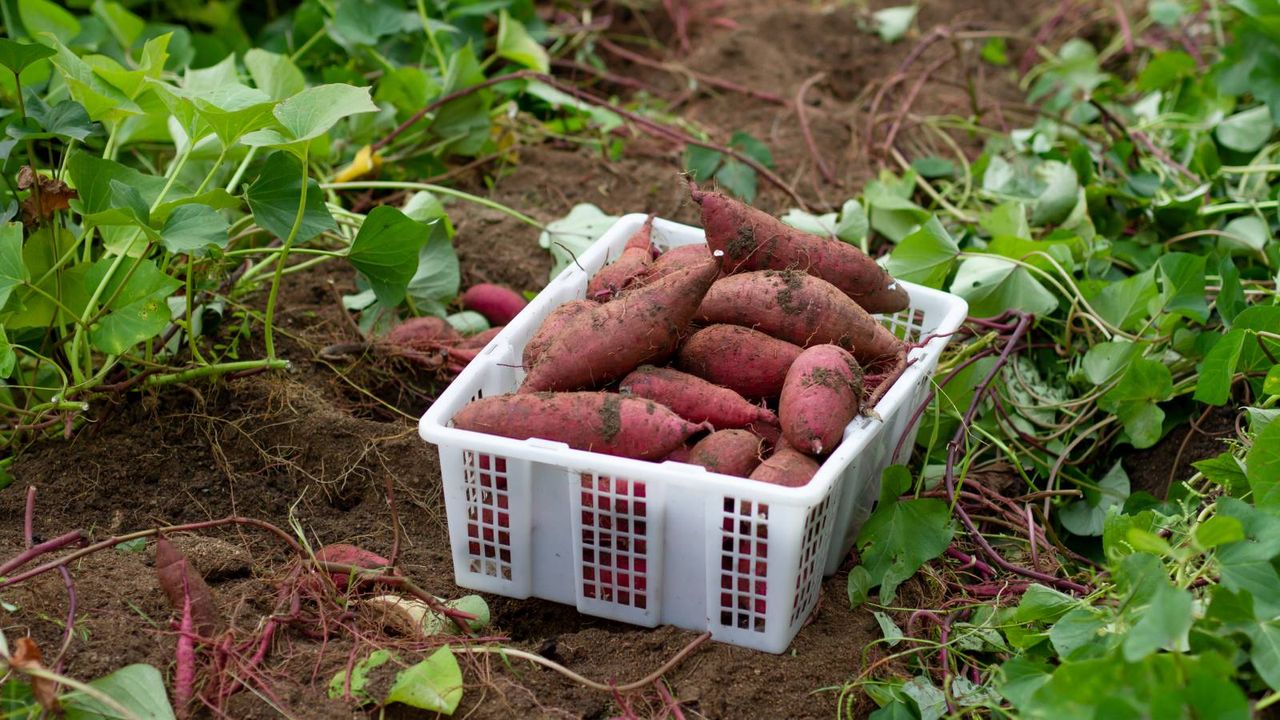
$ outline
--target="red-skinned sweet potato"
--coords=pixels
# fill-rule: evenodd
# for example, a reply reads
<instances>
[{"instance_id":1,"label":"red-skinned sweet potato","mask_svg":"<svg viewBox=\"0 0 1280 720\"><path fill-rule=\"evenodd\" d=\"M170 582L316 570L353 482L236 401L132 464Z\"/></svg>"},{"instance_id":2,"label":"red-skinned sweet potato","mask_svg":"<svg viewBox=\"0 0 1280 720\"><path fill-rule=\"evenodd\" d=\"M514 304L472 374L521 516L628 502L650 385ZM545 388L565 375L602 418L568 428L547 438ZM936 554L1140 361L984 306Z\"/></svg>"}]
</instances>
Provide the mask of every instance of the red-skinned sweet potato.
<instances>
[{"instance_id":1,"label":"red-skinned sweet potato","mask_svg":"<svg viewBox=\"0 0 1280 720\"><path fill-rule=\"evenodd\" d=\"M540 392L487 397L470 402L453 417L456 428L518 439L541 438L565 443L572 448L653 461L667 456L705 426L688 422L668 409L651 401L602 392Z\"/></svg>"},{"instance_id":2,"label":"red-skinned sweet potato","mask_svg":"<svg viewBox=\"0 0 1280 720\"><path fill-rule=\"evenodd\" d=\"M212 637L223 624L209 586L184 555L167 538L159 537L155 546L155 566L159 583L171 606L179 612L189 612L193 627L203 637Z\"/></svg>"},{"instance_id":3,"label":"red-skinned sweet potato","mask_svg":"<svg viewBox=\"0 0 1280 720\"><path fill-rule=\"evenodd\" d=\"M819 237L788 226L772 216L718 192L701 191L691 184L692 197L701 207L701 217L709 248L726 252L724 272L733 273L772 269L777 270L796 269L824 279L834 285L870 313L893 313L909 307L909 296L904 287L896 281L870 257L857 248L841 241Z\"/></svg>"},{"instance_id":4,"label":"red-skinned sweet potato","mask_svg":"<svg viewBox=\"0 0 1280 720\"><path fill-rule=\"evenodd\" d=\"M782 340L804 347L823 344L834 344L852 350L861 361L869 363L899 354L903 343L855 302L830 283L802 272L766 270L727 276L715 282L705 296L695 319L704 324L725 323L750 327Z\"/></svg>"},{"instance_id":5,"label":"red-skinned sweet potato","mask_svg":"<svg viewBox=\"0 0 1280 720\"><path fill-rule=\"evenodd\" d=\"M458 349L482 349L505 328L502 324L488 329L482 332L467 337L457 343L454 347Z\"/></svg>"},{"instance_id":6,"label":"red-skinned sweet potato","mask_svg":"<svg viewBox=\"0 0 1280 720\"><path fill-rule=\"evenodd\" d=\"M664 360L676 350L703 296L719 272L719 263L713 257L701 265L690 267L652 284L630 290L614 300L569 318L529 371L519 392L533 392L551 390L576 390L599 386L624 376L640 365Z\"/></svg>"},{"instance_id":7,"label":"red-skinned sweet potato","mask_svg":"<svg viewBox=\"0 0 1280 720\"><path fill-rule=\"evenodd\" d=\"M652 400L669 408L685 419L696 423L707 422L717 429L740 428L754 422L776 422L776 415L765 408L752 404L733 390L715 385L699 377L670 368L660 368L645 364L628 374L620 384L620 390L631 395Z\"/></svg>"},{"instance_id":8,"label":"red-skinned sweet potato","mask_svg":"<svg viewBox=\"0 0 1280 720\"><path fill-rule=\"evenodd\" d=\"M652 264L640 282L645 285L654 282L672 273L690 266L703 262L712 255L710 250L705 244L691 244L673 248L660 255Z\"/></svg>"},{"instance_id":9,"label":"red-skinned sweet potato","mask_svg":"<svg viewBox=\"0 0 1280 720\"><path fill-rule=\"evenodd\" d=\"M520 293L500 285L481 283L468 288L459 299L463 308L483 315L491 325L506 325L529 303Z\"/></svg>"},{"instance_id":10,"label":"red-skinned sweet potato","mask_svg":"<svg viewBox=\"0 0 1280 720\"><path fill-rule=\"evenodd\" d=\"M789 367L802 351L800 347L749 328L733 325L717 324L696 331L681 347L678 359L680 369L714 383L731 389L743 396L752 399L775 397L780 393Z\"/></svg>"},{"instance_id":11,"label":"red-skinned sweet potato","mask_svg":"<svg viewBox=\"0 0 1280 720\"><path fill-rule=\"evenodd\" d=\"M841 441L845 427L857 414L862 393L862 372L853 356L841 347L827 344L814 346L804 351L789 369L780 397L779 414L783 434L789 446L814 455L821 455L834 449Z\"/></svg>"},{"instance_id":12,"label":"red-skinned sweet potato","mask_svg":"<svg viewBox=\"0 0 1280 720\"><path fill-rule=\"evenodd\" d=\"M647 273L652 263L652 247L651 238L653 218L651 213L641 228L634 233L628 241L619 257L599 270L588 282L586 293L586 299L602 302L609 300Z\"/></svg>"},{"instance_id":13,"label":"red-skinned sweet potato","mask_svg":"<svg viewBox=\"0 0 1280 720\"><path fill-rule=\"evenodd\" d=\"M819 464L813 459L784 443L778 445L771 456L752 471L750 479L791 487L799 487L807 484L819 470Z\"/></svg>"},{"instance_id":14,"label":"red-skinned sweet potato","mask_svg":"<svg viewBox=\"0 0 1280 720\"><path fill-rule=\"evenodd\" d=\"M340 543L334 543L322 547L314 553L317 561L354 566L362 569L375 570L390 567L390 562L386 558L353 545ZM340 589L345 589L349 583L349 574L340 572L332 572L330 576L334 584Z\"/></svg>"},{"instance_id":15,"label":"red-skinned sweet potato","mask_svg":"<svg viewBox=\"0 0 1280 720\"><path fill-rule=\"evenodd\" d=\"M410 318L396 325L381 338L379 343L390 347L421 352L429 352L437 349L442 345L453 345L463 338L449 323L442 318L431 316L422 316Z\"/></svg>"},{"instance_id":16,"label":"red-skinned sweet potato","mask_svg":"<svg viewBox=\"0 0 1280 720\"><path fill-rule=\"evenodd\" d=\"M687 444L682 444L659 461L664 462L669 461L685 463L689 462L691 447Z\"/></svg>"},{"instance_id":17,"label":"red-skinned sweet potato","mask_svg":"<svg viewBox=\"0 0 1280 720\"><path fill-rule=\"evenodd\" d=\"M532 368L545 350L564 328L570 318L596 307L596 303L588 300L572 300L557 307L547 316L534 334L526 344L522 353L522 363L525 368Z\"/></svg>"},{"instance_id":18,"label":"red-skinned sweet potato","mask_svg":"<svg viewBox=\"0 0 1280 720\"><path fill-rule=\"evenodd\" d=\"M747 430L729 429L712 433L695 444L690 453L688 462L718 473L740 477L748 477L761 462L762 450L762 442L760 438Z\"/></svg>"},{"instance_id":19,"label":"red-skinned sweet potato","mask_svg":"<svg viewBox=\"0 0 1280 720\"><path fill-rule=\"evenodd\" d=\"M765 449L770 452L781 440L782 435L780 426L776 423L758 422L747 426L747 429L763 441Z\"/></svg>"}]
</instances>

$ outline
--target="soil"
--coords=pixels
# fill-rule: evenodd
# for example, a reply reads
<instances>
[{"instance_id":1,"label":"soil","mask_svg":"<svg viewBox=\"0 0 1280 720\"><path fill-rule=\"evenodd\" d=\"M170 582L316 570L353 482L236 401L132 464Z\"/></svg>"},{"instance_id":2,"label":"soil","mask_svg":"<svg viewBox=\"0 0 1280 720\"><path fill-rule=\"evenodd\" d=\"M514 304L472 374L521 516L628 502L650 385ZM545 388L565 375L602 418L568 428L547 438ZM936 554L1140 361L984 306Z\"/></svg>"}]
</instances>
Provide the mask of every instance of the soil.
<instances>
[{"instance_id":1,"label":"soil","mask_svg":"<svg viewBox=\"0 0 1280 720\"><path fill-rule=\"evenodd\" d=\"M332 364L318 357L321 346L357 338L336 297L355 288L351 271L335 264L293 277L285 285L280 320L291 371L126 397L94 409L94 422L68 440L43 442L22 453L12 468L16 483L0 494L0 559L20 551L22 508L27 485L39 488L35 533L44 540L79 527L96 537L238 514L301 528L314 546L345 541L387 555L393 536L386 487L393 487L402 533L398 567L426 591L449 599L466 593L454 586L435 450L418 439L414 422L439 386L431 372L366 362ZM682 75L610 61L610 70L635 78L676 103L672 111L707 129L718 142L743 129L769 145L780 175L814 208L835 207L877 172L885 158L865 142L869 122L879 143L895 118L903 118L902 147L945 154L901 112L904 90L888 94L876 119L867 115L873 94L936 24L1012 31L1010 58L1020 57L1027 33L1059 8L1059 2L989 0L924 0L913 36L890 46L859 28L855 4L730 0L722 5L694 3L690 50L675 63L789 99L813 76L823 74L804 94L817 154L829 163L837 184L822 181L790 108L702 84L691 94ZM847 566L823 584L821 607L784 655L770 655L708 642L665 677L686 718L818 718L836 714L841 686L877 657L879 630L870 612L849 610L845 596ZM551 141L521 147L516 164L464 174L454 181L545 222L564 216L576 203L591 202L613 215L645 210L685 222L697 222L679 172L682 149L640 137L629 140L623 158L609 162L588 148ZM144 552L106 551L72 565L79 608L64 670L76 678L94 678L130 663L146 662L172 674L175 638L148 547ZM673 628L643 629L579 615L573 608L547 602L489 597L495 633L513 647L539 653L595 679L626 682L649 674L697 636ZM249 633L274 610L275 587L293 561L282 542L250 527L179 534L174 538L210 583L223 614L238 632ZM468 688L456 716L604 718L620 714L617 699L526 663L463 656ZM345 640L323 644L289 628L278 637L263 669L275 697L240 692L227 710L232 718L350 718L351 704L325 698L327 679L367 648ZM551 262L530 228L494 210L452 204L464 284L496 282L535 291L547 281ZM978 39L935 43L912 64L904 88L931 64L935 68L915 102L913 113L975 115L964 77L971 77L980 121L999 126L998 102L1021 99L1011 72L975 63ZM2 618L8 637L30 634L51 658L61 641L67 591L52 572L2 595L19 610ZM641 17L619 10L615 21L672 49L678 45L665 14L657 7ZM777 212L796 203L762 179L757 206ZM628 698L638 717L666 715L653 692ZM875 707L854 691L845 714L859 718ZM733 19L736 31L712 23L710 15ZM946 61L957 45L964 61ZM961 137L961 147L972 150L976 141ZM426 717L401 710L392 717Z\"/></svg>"}]
</instances>

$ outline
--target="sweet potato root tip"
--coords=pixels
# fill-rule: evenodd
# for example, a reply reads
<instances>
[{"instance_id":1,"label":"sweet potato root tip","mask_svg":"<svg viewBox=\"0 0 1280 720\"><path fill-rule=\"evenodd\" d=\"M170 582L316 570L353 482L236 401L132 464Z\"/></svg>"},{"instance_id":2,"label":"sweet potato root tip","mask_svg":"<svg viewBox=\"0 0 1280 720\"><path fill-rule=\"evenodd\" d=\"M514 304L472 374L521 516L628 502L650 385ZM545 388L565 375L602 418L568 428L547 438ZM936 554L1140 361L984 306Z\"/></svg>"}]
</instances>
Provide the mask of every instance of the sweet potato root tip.
<instances>
[{"instance_id":1,"label":"sweet potato root tip","mask_svg":"<svg viewBox=\"0 0 1280 720\"><path fill-rule=\"evenodd\" d=\"M488 397L471 402L454 416L453 423L457 428L518 439L539 438L565 443L572 448L637 459L654 460L666 457L706 426L686 421L667 408L651 401L602 392L539 392Z\"/></svg>"},{"instance_id":2,"label":"sweet potato root tip","mask_svg":"<svg viewBox=\"0 0 1280 720\"><path fill-rule=\"evenodd\" d=\"M809 454L820 455L832 451L841 441L845 427L857 415L862 394L862 370L846 350L834 345L818 345L804 351L789 369L781 394L779 413L783 435L790 446Z\"/></svg>"},{"instance_id":3,"label":"sweet potato root tip","mask_svg":"<svg viewBox=\"0 0 1280 720\"><path fill-rule=\"evenodd\" d=\"M172 608L181 613L188 602L194 629L205 637L212 637L223 624L211 591L203 578L194 568L186 557L167 538L159 537L155 546L155 565L158 581Z\"/></svg>"},{"instance_id":4,"label":"sweet potato root tip","mask_svg":"<svg viewBox=\"0 0 1280 720\"><path fill-rule=\"evenodd\" d=\"M905 289L870 257L855 247L837 240L819 237L788 226L772 216L718 192L702 191L691 185L692 198L700 205L702 222L710 249L726 251L725 272L729 274L769 269L778 270L797 269L828 281L871 313L897 312L909 306L909 297Z\"/></svg>"},{"instance_id":5,"label":"sweet potato root tip","mask_svg":"<svg viewBox=\"0 0 1280 720\"><path fill-rule=\"evenodd\" d=\"M708 288L720 270L713 259L673 274L655 283L629 290L615 300L589 309L566 319L562 328L533 365L521 387L520 392L555 390L571 391L596 387L623 377L641 364L664 361L676 350Z\"/></svg>"},{"instance_id":6,"label":"sweet potato root tip","mask_svg":"<svg viewBox=\"0 0 1280 720\"><path fill-rule=\"evenodd\" d=\"M491 325L506 325L527 305L527 301L520 293L500 285L481 283L468 288L459 299L464 309L477 312L485 317Z\"/></svg>"}]
</instances>

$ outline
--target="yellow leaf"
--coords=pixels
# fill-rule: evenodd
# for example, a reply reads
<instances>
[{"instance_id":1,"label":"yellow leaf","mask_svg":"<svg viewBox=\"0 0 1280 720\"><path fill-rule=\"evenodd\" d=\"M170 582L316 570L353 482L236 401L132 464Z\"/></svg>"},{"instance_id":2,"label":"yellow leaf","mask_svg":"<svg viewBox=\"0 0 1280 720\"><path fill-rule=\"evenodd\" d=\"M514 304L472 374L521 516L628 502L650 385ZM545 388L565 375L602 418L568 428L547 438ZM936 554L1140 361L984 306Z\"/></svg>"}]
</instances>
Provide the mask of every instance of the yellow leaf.
<instances>
[{"instance_id":1,"label":"yellow leaf","mask_svg":"<svg viewBox=\"0 0 1280 720\"><path fill-rule=\"evenodd\" d=\"M333 182L339 183L352 181L370 173L378 171L383 163L380 155L375 155L370 146L364 146L357 153L352 162L337 173L334 177Z\"/></svg>"}]
</instances>

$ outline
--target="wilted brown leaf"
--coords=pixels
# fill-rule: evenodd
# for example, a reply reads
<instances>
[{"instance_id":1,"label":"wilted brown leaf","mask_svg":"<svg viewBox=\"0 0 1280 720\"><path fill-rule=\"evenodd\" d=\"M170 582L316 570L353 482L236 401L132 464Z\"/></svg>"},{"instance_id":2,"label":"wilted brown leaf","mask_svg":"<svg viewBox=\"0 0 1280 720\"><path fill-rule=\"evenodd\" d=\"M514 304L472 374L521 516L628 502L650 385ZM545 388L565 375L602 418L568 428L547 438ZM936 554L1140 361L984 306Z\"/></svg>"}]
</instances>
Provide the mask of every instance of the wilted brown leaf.
<instances>
[{"instance_id":1,"label":"wilted brown leaf","mask_svg":"<svg viewBox=\"0 0 1280 720\"><path fill-rule=\"evenodd\" d=\"M42 663L42 652L33 640L28 637L21 637L15 642L16 648L10 659L11 666L19 671L40 670L45 669ZM33 694L41 706L47 710L55 712L58 708L58 700L57 683L51 679L32 676L31 681Z\"/></svg>"},{"instance_id":2,"label":"wilted brown leaf","mask_svg":"<svg viewBox=\"0 0 1280 720\"><path fill-rule=\"evenodd\" d=\"M23 166L19 171L17 177L18 188L33 190L22 203L23 221L26 226L33 226L51 217L57 210L69 208L69 201L77 197L76 191L71 189L62 181L39 174L30 166Z\"/></svg>"}]
</instances>

